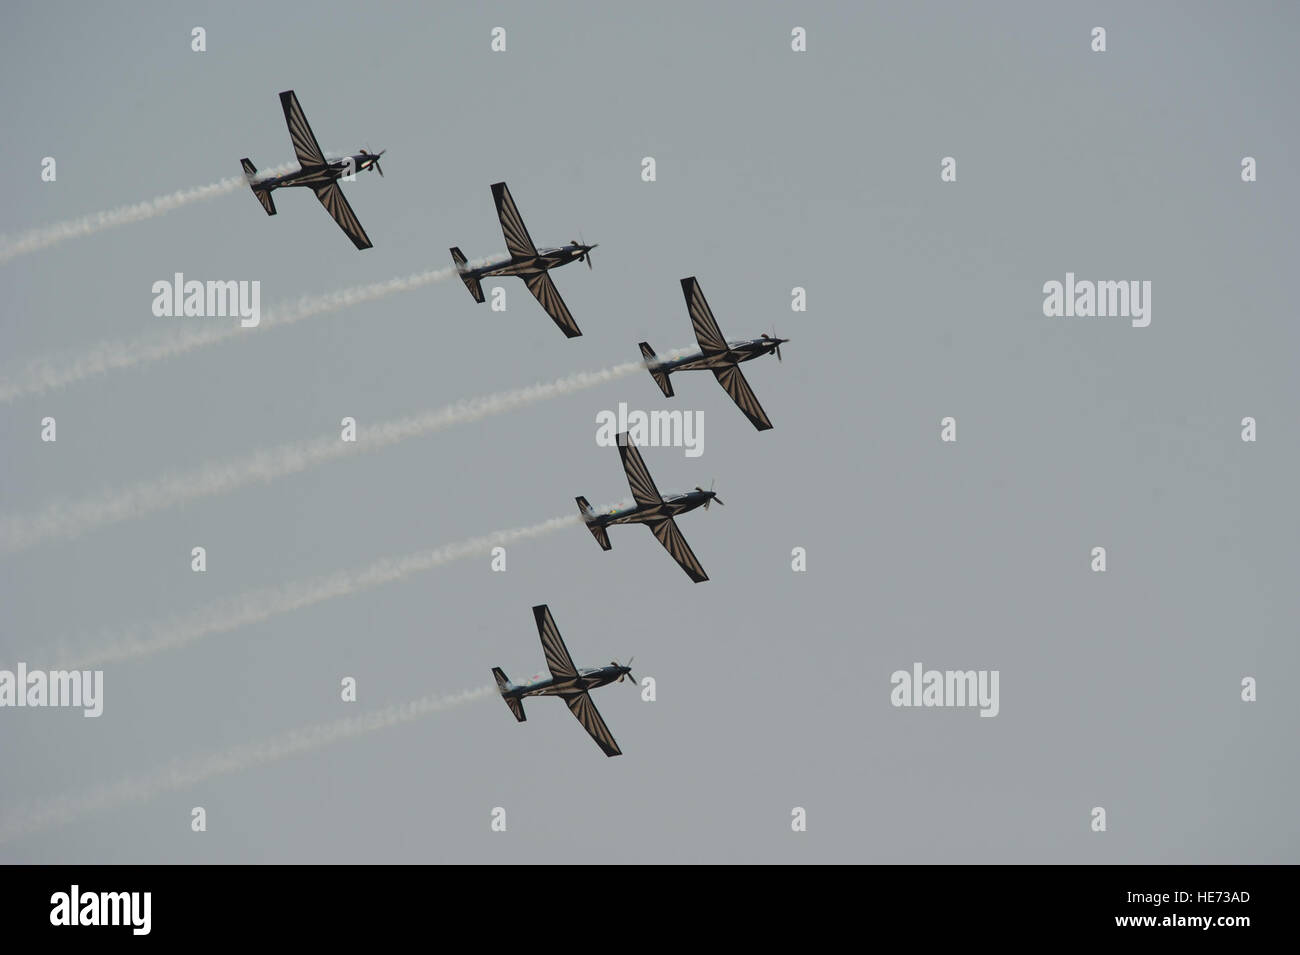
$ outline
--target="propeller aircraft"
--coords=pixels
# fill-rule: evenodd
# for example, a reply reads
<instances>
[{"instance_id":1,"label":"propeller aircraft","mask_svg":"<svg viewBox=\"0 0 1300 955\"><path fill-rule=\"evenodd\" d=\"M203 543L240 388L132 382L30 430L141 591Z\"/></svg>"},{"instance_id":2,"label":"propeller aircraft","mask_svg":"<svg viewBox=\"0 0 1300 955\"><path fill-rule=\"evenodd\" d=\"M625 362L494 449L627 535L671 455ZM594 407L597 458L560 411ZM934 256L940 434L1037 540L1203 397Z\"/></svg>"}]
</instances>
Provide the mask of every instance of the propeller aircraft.
<instances>
[{"instance_id":1,"label":"propeller aircraft","mask_svg":"<svg viewBox=\"0 0 1300 955\"><path fill-rule=\"evenodd\" d=\"M379 160L385 151L373 153L366 149L357 154L332 160L326 158L307 121L294 91L290 90L279 93L283 110L300 169L284 175L256 178L256 168L248 158L242 158L241 164L250 188L269 216L278 213L271 193L276 189L290 187L310 187L327 211L359 250L371 248L372 244L337 183L342 179L350 181L356 172L372 168L382 176Z\"/></svg>"}]
</instances>

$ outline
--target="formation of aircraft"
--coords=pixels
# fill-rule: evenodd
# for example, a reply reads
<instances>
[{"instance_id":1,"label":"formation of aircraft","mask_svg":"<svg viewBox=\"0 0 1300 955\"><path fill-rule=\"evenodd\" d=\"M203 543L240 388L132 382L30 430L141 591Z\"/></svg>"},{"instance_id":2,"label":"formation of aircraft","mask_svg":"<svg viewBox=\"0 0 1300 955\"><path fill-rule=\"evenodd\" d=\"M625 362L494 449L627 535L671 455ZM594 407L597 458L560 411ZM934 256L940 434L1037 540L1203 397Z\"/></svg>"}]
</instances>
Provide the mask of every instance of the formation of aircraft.
<instances>
[{"instance_id":1,"label":"formation of aircraft","mask_svg":"<svg viewBox=\"0 0 1300 955\"><path fill-rule=\"evenodd\" d=\"M627 679L636 684L628 666L612 662L609 666L578 669L572 660L547 605L534 605L533 610L550 677L539 676L521 684L512 683L500 668L494 667L492 671L502 697L519 723L527 720L522 701L528 696L559 696L607 756L621 755L621 751L590 697L589 690Z\"/></svg>"},{"instance_id":2,"label":"formation of aircraft","mask_svg":"<svg viewBox=\"0 0 1300 955\"><path fill-rule=\"evenodd\" d=\"M311 188L326 210L360 251L372 247L371 242L345 197L338 183L341 178L354 176L356 172L372 168L382 176L379 160L384 152L372 153L365 149L359 153L333 160L327 159L308 123L294 90L279 93L282 107L300 169L284 175L256 179L256 168L248 158L242 158L241 164L252 191L269 216L277 213L272 194L276 188L302 187Z\"/></svg>"},{"instance_id":3,"label":"formation of aircraft","mask_svg":"<svg viewBox=\"0 0 1300 955\"><path fill-rule=\"evenodd\" d=\"M770 354L781 358L780 346L790 340L762 334L760 338L728 342L723 335L695 277L680 280L696 339L700 347L700 352L673 359L660 360L647 342L639 342L639 347L651 375L666 397L674 397L674 392L670 377L673 372L689 370L710 370L740 409L759 431L770 429L773 425L738 367L739 363Z\"/></svg>"},{"instance_id":4,"label":"formation of aircraft","mask_svg":"<svg viewBox=\"0 0 1300 955\"><path fill-rule=\"evenodd\" d=\"M617 524L641 523L647 525L656 538L695 583L708 580L708 576L681 533L674 517L702 506L707 510L711 503L723 504L714 491L697 487L691 491L663 496L659 492L635 445L631 443L627 432L618 434L618 446L624 469L635 503L632 507L612 510L604 514L596 514L585 497L579 496L576 501L585 524L603 550L611 550L607 527Z\"/></svg>"},{"instance_id":5,"label":"formation of aircraft","mask_svg":"<svg viewBox=\"0 0 1300 955\"><path fill-rule=\"evenodd\" d=\"M549 270L575 261L585 261L591 269L591 251L596 245L587 245L574 240L567 246L538 249L533 242L505 182L497 182L491 187L501 227L509 254L508 258L491 262L479 268L468 268L466 257L457 246L449 249L465 285L477 303L485 302L480 280L490 276L519 276L530 292L567 337L574 338L582 334L549 275Z\"/></svg>"},{"instance_id":6,"label":"formation of aircraft","mask_svg":"<svg viewBox=\"0 0 1300 955\"><path fill-rule=\"evenodd\" d=\"M569 339L582 334L548 272L576 260L592 267L591 252L597 245L573 240L567 246L537 248L504 181L491 186L509 256L474 267L458 247L450 249L458 274L476 302L484 303L483 278L516 275ZM356 172L373 169L383 176L379 161L384 152L362 152L331 160L325 156L292 89L279 94L299 168L296 172L258 178L256 168L248 158L240 160L249 186L269 216L278 213L271 193L283 187L309 187L359 250L373 245L343 194L339 180L351 181ZM755 339L726 341L694 276L680 280L700 351L686 356L660 359L647 342L638 343L647 369L666 397L675 396L670 376L677 371L710 370L757 430L769 430L773 425L739 369L740 363L772 353L780 360L780 346L790 341L765 334ZM664 496L659 492L636 447L626 431L618 436L619 452L635 505L596 515L585 497L575 498L585 525L603 550L611 550L608 527L618 524L644 523L694 583L709 579L675 522L677 515L721 501L712 487ZM578 669L574 664L546 604L533 607L549 673L516 685L497 667L492 671L501 695L518 721L526 720L522 701L529 696L559 696L608 757L622 753L591 699L589 690L631 678L630 663Z\"/></svg>"}]
</instances>

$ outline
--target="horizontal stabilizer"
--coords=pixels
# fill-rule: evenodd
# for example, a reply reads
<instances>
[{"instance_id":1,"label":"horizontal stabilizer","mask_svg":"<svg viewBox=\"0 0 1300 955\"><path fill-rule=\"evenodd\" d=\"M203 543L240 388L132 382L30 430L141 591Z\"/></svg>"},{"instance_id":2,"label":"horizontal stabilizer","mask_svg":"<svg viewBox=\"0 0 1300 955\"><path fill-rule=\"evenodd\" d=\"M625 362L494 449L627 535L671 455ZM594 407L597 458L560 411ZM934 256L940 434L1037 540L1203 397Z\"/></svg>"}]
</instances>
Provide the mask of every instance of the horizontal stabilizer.
<instances>
[{"instance_id":1,"label":"horizontal stabilizer","mask_svg":"<svg viewBox=\"0 0 1300 955\"><path fill-rule=\"evenodd\" d=\"M463 282L476 302L481 303L485 300L479 279L464 272L461 267L467 264L467 259L459 248L454 247L449 250L457 267Z\"/></svg>"},{"instance_id":2,"label":"horizontal stabilizer","mask_svg":"<svg viewBox=\"0 0 1300 955\"><path fill-rule=\"evenodd\" d=\"M651 375L666 397L674 397L674 392L667 372L660 370L655 367L656 354L648 343L640 342L639 347Z\"/></svg>"},{"instance_id":3,"label":"horizontal stabilizer","mask_svg":"<svg viewBox=\"0 0 1300 955\"><path fill-rule=\"evenodd\" d=\"M607 551L612 549L612 544L609 539L606 528L598 525L588 524L588 528L603 550Z\"/></svg>"},{"instance_id":4,"label":"horizontal stabilizer","mask_svg":"<svg viewBox=\"0 0 1300 955\"><path fill-rule=\"evenodd\" d=\"M590 518L595 516L588 501L585 497L580 496L575 499L588 529L593 535L602 549L607 551L611 549L612 545L608 537L606 528L600 525L589 522Z\"/></svg>"},{"instance_id":5,"label":"horizontal stabilizer","mask_svg":"<svg viewBox=\"0 0 1300 955\"><path fill-rule=\"evenodd\" d=\"M492 671L498 687L504 699L517 721L521 722L526 721L526 717L521 699L506 695L511 685L508 679L500 668L494 667Z\"/></svg>"},{"instance_id":6,"label":"horizontal stabilizer","mask_svg":"<svg viewBox=\"0 0 1300 955\"><path fill-rule=\"evenodd\" d=\"M260 189L254 184L253 179L257 171L255 167L248 158L242 158L241 165L245 175L256 197L262 205L268 215L276 215L276 209L270 189Z\"/></svg>"}]
</instances>

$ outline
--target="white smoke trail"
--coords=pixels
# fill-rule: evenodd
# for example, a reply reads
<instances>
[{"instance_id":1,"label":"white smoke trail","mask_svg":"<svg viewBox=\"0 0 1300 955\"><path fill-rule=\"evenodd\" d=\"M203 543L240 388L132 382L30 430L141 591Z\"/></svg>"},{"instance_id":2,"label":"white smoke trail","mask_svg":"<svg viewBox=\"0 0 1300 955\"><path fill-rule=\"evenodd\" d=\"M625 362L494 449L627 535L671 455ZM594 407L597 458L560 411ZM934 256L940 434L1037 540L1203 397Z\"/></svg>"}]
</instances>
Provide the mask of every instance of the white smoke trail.
<instances>
[{"instance_id":1,"label":"white smoke trail","mask_svg":"<svg viewBox=\"0 0 1300 955\"><path fill-rule=\"evenodd\" d=\"M92 234L110 228L154 218L192 203L217 197L248 187L248 182L242 174L206 185L178 191L167 195L35 229L14 237L0 237L0 264L17 256L37 251L68 239ZM258 171L258 177L282 174L300 168L296 162Z\"/></svg>"},{"instance_id":2,"label":"white smoke trail","mask_svg":"<svg viewBox=\"0 0 1300 955\"><path fill-rule=\"evenodd\" d=\"M208 322L197 328L173 328L165 334L148 334L129 341L100 342L81 355L51 356L32 360L18 373L0 380L0 402L9 402L21 397L40 394L110 372L176 357L198 349L242 336L247 340L255 338L263 328L286 326L311 317L379 299L395 293L412 290L457 276L456 266L450 266L313 296L304 295L296 301L267 309L256 329L244 329L237 320ZM490 256L468 263L468 267L479 267L493 261Z\"/></svg>"},{"instance_id":3,"label":"white smoke trail","mask_svg":"<svg viewBox=\"0 0 1300 955\"><path fill-rule=\"evenodd\" d=\"M82 649L59 648L60 668L85 669L148 656L310 606L391 583L466 558L490 555L491 548L542 536L580 522L576 507L574 513L528 526L504 530L404 556L381 559L366 566L238 595L187 615L103 633L91 639L78 641Z\"/></svg>"},{"instance_id":4,"label":"white smoke trail","mask_svg":"<svg viewBox=\"0 0 1300 955\"><path fill-rule=\"evenodd\" d=\"M496 695L495 686L483 686L451 695L426 697L358 716L300 728L260 741L234 746L227 750L186 760L178 760L151 772L87 790L80 789L7 814L0 820L0 843L75 821L83 815L147 801L167 792L186 789L217 776L241 772L414 720Z\"/></svg>"},{"instance_id":5,"label":"white smoke trail","mask_svg":"<svg viewBox=\"0 0 1300 955\"><path fill-rule=\"evenodd\" d=\"M257 482L269 482L335 459L381 448L412 438L506 412L621 378L644 368L644 361L637 360L590 372L581 372L549 382L459 401L445 407L369 427L359 426L356 442L344 442L335 434L312 440L294 442L226 462L211 464L190 473L168 476L120 490L110 490L73 502L52 504L33 516L9 515L0 518L0 552L13 552L47 541L75 537L95 527L141 517L194 500L232 491ZM679 353L675 350L662 357L673 357Z\"/></svg>"}]
</instances>

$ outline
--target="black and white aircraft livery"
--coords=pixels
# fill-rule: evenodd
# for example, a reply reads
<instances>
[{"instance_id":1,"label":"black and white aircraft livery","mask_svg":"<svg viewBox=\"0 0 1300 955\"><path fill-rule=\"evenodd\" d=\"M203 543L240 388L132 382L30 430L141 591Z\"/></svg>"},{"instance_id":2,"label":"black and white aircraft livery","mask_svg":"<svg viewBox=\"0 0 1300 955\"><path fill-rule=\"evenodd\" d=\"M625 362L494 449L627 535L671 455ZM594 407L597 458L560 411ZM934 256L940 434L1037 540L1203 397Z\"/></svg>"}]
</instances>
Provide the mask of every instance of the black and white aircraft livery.
<instances>
[{"instance_id":1,"label":"black and white aircraft livery","mask_svg":"<svg viewBox=\"0 0 1300 955\"><path fill-rule=\"evenodd\" d=\"M627 431L618 435L618 448L635 503L633 507L612 510L605 514L595 514L586 498L581 496L576 498L584 523L604 551L612 548L607 531L608 526L615 524L645 523L668 552L694 582L705 582L709 577L685 540L674 520L675 516L702 506L707 510L712 501L724 505L714 491L697 487L692 491L663 497L656 487L635 445L630 442Z\"/></svg>"},{"instance_id":2,"label":"black and white aircraft livery","mask_svg":"<svg viewBox=\"0 0 1300 955\"><path fill-rule=\"evenodd\" d=\"M730 342L725 339L695 278L690 277L680 280L700 352L678 358L660 360L647 342L638 343L647 368L666 397L674 397L674 391L669 377L673 372L687 370L710 370L740 409L759 431L773 428L772 424L738 367L739 363L773 353L781 360L780 346L790 340L762 334L760 338Z\"/></svg>"},{"instance_id":3,"label":"black and white aircraft livery","mask_svg":"<svg viewBox=\"0 0 1300 955\"><path fill-rule=\"evenodd\" d=\"M535 617L550 677L540 675L520 684L513 684L501 669L494 667L492 671L501 695L518 722L526 721L522 700L528 696L559 696L607 756L621 755L621 751L590 697L588 690L616 682L621 682L626 678L636 686L628 665L619 665L616 661L605 667L577 669L569 654L547 605L533 606Z\"/></svg>"},{"instance_id":4,"label":"black and white aircraft livery","mask_svg":"<svg viewBox=\"0 0 1300 955\"><path fill-rule=\"evenodd\" d=\"M241 159L241 164L251 188L268 215L275 215L277 211L271 193L278 188L301 186L311 188L326 210L353 242L360 251L373 246L337 182L347 176L349 182L356 172L372 168L382 176L379 160L384 152L372 153L364 148L360 153L334 160L326 158L307 121L294 91L289 90L279 93L284 114L300 169L284 175L255 179L256 168L248 158Z\"/></svg>"},{"instance_id":5,"label":"black and white aircraft livery","mask_svg":"<svg viewBox=\"0 0 1300 955\"><path fill-rule=\"evenodd\" d=\"M505 182L498 182L491 186L500 222L510 257L490 263L480 268L464 268L468 260L459 248L453 247L450 251L462 279L476 302L485 302L480 280L487 276L521 276L529 290L567 337L574 338L582 334L549 275L548 270L576 260L592 265L590 253L596 246L583 244L574 239L568 246L538 249L531 239Z\"/></svg>"}]
</instances>

